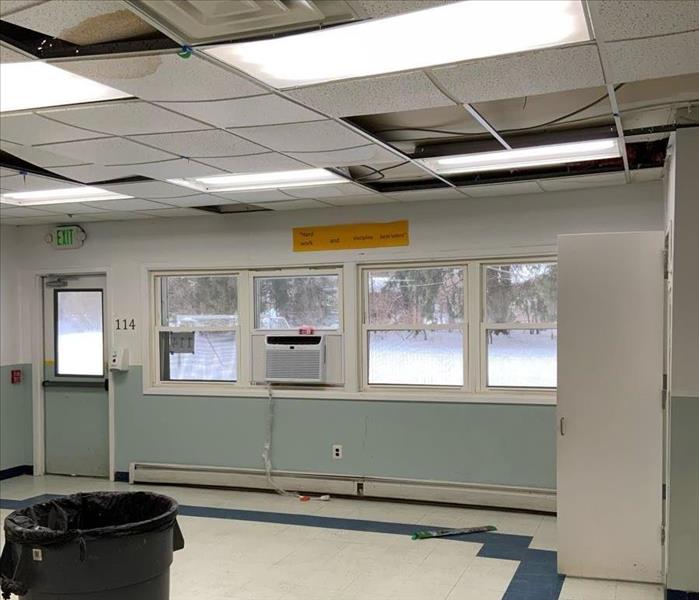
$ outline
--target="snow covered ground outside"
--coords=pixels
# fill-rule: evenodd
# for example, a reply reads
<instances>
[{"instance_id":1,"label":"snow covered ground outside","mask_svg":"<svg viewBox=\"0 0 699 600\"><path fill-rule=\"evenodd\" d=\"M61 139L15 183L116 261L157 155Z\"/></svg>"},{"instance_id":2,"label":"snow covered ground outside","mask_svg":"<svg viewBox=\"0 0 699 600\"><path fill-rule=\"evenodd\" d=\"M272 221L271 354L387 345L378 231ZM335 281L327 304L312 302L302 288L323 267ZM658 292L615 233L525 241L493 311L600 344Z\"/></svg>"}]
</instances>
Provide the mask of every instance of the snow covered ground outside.
<instances>
[{"instance_id":1,"label":"snow covered ground outside","mask_svg":"<svg viewBox=\"0 0 699 600\"><path fill-rule=\"evenodd\" d=\"M459 331L442 330L430 332L382 331L370 332L369 382L377 384L440 385L459 386L463 384L462 336ZM512 330L509 335L495 335L488 347L488 382L489 386L520 387L556 387L556 335L549 330L531 334L528 330ZM194 353L176 353L170 355L170 378L174 380L233 381L237 376L237 351L234 332L200 332L195 335ZM59 336L58 345L61 373L102 375L102 337L100 332L65 334Z\"/></svg>"}]
</instances>

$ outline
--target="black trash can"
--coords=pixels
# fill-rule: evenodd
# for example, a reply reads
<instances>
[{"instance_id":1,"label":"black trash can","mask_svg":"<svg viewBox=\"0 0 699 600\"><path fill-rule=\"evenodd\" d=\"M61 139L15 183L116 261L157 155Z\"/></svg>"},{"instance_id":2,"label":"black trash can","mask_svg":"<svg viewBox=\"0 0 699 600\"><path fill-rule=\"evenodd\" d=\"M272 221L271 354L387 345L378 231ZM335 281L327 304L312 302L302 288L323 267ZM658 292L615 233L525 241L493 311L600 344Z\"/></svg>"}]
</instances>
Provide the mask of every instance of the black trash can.
<instances>
[{"instance_id":1,"label":"black trash can","mask_svg":"<svg viewBox=\"0 0 699 600\"><path fill-rule=\"evenodd\" d=\"M42 503L11 513L5 520L6 543L0 558L1 587L4 599L14 594L25 600L169 600L169 571L174 552L184 547L183 538L176 520L178 507L176 501L166 496L147 492L97 492L77 494Z\"/></svg>"}]
</instances>

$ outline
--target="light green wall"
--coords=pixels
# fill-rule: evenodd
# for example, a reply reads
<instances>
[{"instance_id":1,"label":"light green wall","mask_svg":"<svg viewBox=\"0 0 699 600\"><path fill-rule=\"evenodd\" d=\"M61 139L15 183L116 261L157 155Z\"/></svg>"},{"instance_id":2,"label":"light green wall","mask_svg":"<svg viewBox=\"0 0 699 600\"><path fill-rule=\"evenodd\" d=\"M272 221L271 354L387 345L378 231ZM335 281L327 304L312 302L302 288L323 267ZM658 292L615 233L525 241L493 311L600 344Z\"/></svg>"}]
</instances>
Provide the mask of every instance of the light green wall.
<instances>
[{"instance_id":1,"label":"light green wall","mask_svg":"<svg viewBox=\"0 0 699 600\"><path fill-rule=\"evenodd\" d=\"M323 400L277 399L273 461L275 469L364 476L375 476L555 488L555 406ZM264 441L267 400L263 398L239 398L142 395L142 368L132 366L129 372L115 375L116 427L116 461L118 470L125 471L132 461L179 463L248 468L263 468L261 454ZM334 442L344 445L344 458L340 461L331 459L331 446Z\"/></svg>"},{"instance_id":2,"label":"light green wall","mask_svg":"<svg viewBox=\"0 0 699 600\"><path fill-rule=\"evenodd\" d=\"M670 446L670 470L669 474L670 492L669 502L668 569L668 588L686 591L699 592L699 576L696 569L699 564L699 397L673 397L671 401L671 412L672 426Z\"/></svg>"},{"instance_id":3,"label":"light green wall","mask_svg":"<svg viewBox=\"0 0 699 600\"><path fill-rule=\"evenodd\" d=\"M0 470L25 465L32 465L33 461L32 424L32 395L31 388L32 376L31 365L25 364L0 366ZM10 371L17 368L22 369L22 384L10 384Z\"/></svg>"}]
</instances>

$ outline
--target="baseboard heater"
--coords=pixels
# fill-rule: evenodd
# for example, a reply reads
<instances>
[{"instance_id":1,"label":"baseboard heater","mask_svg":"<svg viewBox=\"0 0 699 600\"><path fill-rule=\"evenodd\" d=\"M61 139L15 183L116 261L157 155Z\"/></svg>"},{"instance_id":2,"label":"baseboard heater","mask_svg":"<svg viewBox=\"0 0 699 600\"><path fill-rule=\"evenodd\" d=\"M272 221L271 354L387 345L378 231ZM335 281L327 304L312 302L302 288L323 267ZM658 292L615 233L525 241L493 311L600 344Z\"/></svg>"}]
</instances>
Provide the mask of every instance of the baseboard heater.
<instances>
[{"instance_id":1,"label":"baseboard heater","mask_svg":"<svg viewBox=\"0 0 699 600\"><path fill-rule=\"evenodd\" d=\"M556 512L556 491L534 488L397 479L348 476L282 471L274 473L274 481L285 489L302 492L395 499L519 509L552 512ZM272 489L263 470L205 466L137 462L130 464L129 483L147 483L191 485L265 490Z\"/></svg>"}]
</instances>

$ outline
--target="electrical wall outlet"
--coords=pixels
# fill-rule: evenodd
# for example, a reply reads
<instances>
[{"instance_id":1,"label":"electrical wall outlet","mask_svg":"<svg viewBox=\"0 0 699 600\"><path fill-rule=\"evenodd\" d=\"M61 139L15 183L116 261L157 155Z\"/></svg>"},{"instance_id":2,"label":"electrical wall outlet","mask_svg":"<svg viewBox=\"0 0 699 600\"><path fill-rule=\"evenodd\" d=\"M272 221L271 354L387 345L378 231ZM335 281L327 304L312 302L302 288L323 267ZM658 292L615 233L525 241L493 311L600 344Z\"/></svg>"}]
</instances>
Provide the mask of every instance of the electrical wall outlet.
<instances>
[{"instance_id":1,"label":"electrical wall outlet","mask_svg":"<svg viewBox=\"0 0 699 600\"><path fill-rule=\"evenodd\" d=\"M343 446L339 444L334 444L332 447L332 455L333 459L339 460L343 458Z\"/></svg>"}]
</instances>

